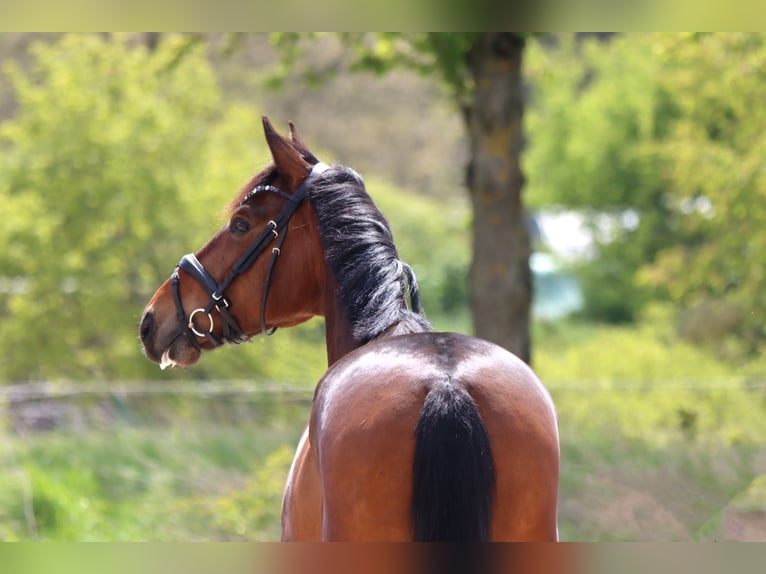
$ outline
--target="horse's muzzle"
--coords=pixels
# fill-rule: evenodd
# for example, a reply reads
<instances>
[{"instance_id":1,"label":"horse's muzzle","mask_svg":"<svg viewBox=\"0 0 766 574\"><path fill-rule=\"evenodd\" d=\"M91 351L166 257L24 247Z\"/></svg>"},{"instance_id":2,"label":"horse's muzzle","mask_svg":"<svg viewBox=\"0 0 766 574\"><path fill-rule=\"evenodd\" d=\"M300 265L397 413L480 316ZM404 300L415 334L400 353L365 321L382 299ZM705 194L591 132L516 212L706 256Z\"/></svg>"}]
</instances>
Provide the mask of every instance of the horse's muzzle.
<instances>
[{"instance_id":1,"label":"horse's muzzle","mask_svg":"<svg viewBox=\"0 0 766 574\"><path fill-rule=\"evenodd\" d=\"M190 366L197 362L201 354L201 347L193 341L186 329L180 329L172 320L170 327L166 328L158 322L154 308L150 307L144 311L139 327L139 336L143 346L144 353L148 359L160 365L163 369L169 366Z\"/></svg>"}]
</instances>

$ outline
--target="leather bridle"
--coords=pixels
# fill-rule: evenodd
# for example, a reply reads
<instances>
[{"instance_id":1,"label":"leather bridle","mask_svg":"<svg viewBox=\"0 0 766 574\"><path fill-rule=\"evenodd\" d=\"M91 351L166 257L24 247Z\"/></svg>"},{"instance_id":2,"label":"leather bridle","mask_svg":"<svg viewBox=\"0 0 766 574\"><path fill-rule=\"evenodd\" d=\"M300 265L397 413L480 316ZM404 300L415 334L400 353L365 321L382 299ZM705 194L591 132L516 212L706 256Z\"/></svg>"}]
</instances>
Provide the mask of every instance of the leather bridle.
<instances>
[{"instance_id":1,"label":"leather bridle","mask_svg":"<svg viewBox=\"0 0 766 574\"><path fill-rule=\"evenodd\" d=\"M226 343L238 344L246 341L250 338L243 333L230 311L232 303L225 295L225 291L235 279L249 269L273 240L277 243L272 249L270 262L266 273L260 311L261 333L270 336L276 331L276 327L268 329L266 325L265 312L272 273L278 256L287 234L287 226L290 219L307 195L311 179L330 168L320 161L313 168L301 185L291 195L271 185L259 185L249 192L242 202L244 204L257 193L266 191L275 193L287 201L275 218L269 221L266 227L236 261L228 275L218 284L193 253L184 255L171 276L171 281L178 320L182 327L182 333L188 335L194 346L202 350L197 338L205 338L216 347ZM208 305L193 310L187 318L181 301L179 269L183 269L203 287L210 297ZM219 312L222 324L221 338L215 336L212 312L214 308ZM207 331L199 331L193 319L199 314L206 316L210 326Z\"/></svg>"}]
</instances>

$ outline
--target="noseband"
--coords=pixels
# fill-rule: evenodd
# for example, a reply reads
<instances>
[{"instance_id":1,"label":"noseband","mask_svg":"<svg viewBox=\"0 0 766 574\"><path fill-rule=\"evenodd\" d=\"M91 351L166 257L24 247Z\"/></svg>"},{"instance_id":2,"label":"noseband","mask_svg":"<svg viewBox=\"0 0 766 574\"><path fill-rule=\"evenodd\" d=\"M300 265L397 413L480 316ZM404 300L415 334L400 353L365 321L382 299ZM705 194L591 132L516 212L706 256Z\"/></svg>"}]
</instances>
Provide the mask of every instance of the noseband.
<instances>
[{"instance_id":1,"label":"noseband","mask_svg":"<svg viewBox=\"0 0 766 574\"><path fill-rule=\"evenodd\" d=\"M184 255L171 276L171 280L178 321L182 325L183 331L197 348L201 349L197 337L207 339L216 347L226 343L237 344L248 340L248 336L244 334L230 311L232 304L223 293L237 277L249 269L272 241L276 241L266 274L260 312L261 332L270 337L277 328L267 329L265 318L266 305L271 278L274 267L287 233L287 224L308 193L309 180L330 168L326 164L318 162L303 182L294 193L288 194L271 185L260 185L249 192L242 203L246 203L255 193L266 191L275 193L287 200L276 217L268 222L267 226L233 265L232 269L219 285L213 277L204 267L193 253ZM179 269L183 269L203 287L210 297L209 305L192 310L187 319L181 300ZM212 313L213 308L218 310L222 324L221 338L214 335L214 323ZM200 331L194 321L197 314L206 317L209 324L208 331Z\"/></svg>"}]
</instances>

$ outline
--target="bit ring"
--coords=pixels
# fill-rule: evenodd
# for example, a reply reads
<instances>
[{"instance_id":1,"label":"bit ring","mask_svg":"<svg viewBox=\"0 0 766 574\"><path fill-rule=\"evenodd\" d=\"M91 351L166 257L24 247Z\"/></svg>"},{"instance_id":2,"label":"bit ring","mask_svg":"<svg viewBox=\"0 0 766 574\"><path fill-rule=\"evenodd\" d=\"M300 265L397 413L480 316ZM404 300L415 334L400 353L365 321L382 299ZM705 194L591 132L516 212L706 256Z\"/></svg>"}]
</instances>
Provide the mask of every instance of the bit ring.
<instances>
[{"instance_id":1,"label":"bit ring","mask_svg":"<svg viewBox=\"0 0 766 574\"><path fill-rule=\"evenodd\" d=\"M196 336L201 337L207 337L207 334L199 332L196 327L194 323L194 318L197 313L202 313L206 314L209 322L210 326L208 333L212 335L214 326L212 315L203 308L197 308L189 314L188 327Z\"/></svg>"}]
</instances>

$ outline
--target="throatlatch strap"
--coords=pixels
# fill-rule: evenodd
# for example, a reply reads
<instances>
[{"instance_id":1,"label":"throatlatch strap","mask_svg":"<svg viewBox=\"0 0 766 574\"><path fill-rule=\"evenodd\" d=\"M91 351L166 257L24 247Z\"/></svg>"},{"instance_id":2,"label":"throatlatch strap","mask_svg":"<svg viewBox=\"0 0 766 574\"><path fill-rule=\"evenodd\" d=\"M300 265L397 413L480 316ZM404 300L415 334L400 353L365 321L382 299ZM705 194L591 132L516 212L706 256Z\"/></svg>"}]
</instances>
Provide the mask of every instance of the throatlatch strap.
<instances>
[{"instance_id":1,"label":"throatlatch strap","mask_svg":"<svg viewBox=\"0 0 766 574\"><path fill-rule=\"evenodd\" d=\"M261 329L262 335L271 336L276 332L277 328L272 326L271 330L267 328L265 316L268 295L273 271L278 257L281 253L281 249L287 234L287 226L278 238L276 246L272 248L272 253L264 282L264 289L261 304L260 315Z\"/></svg>"}]
</instances>

